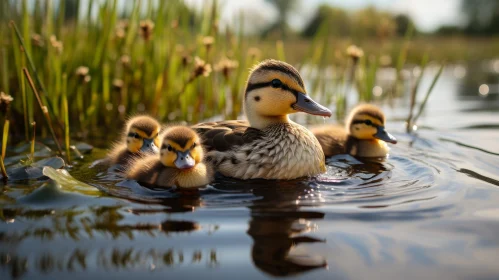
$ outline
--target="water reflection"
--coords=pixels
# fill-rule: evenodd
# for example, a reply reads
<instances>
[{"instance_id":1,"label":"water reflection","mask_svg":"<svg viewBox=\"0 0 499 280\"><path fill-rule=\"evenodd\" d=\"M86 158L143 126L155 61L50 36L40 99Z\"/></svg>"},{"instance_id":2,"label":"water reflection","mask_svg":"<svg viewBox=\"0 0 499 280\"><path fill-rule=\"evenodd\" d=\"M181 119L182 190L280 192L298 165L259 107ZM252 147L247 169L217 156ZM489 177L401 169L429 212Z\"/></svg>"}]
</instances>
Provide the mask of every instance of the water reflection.
<instances>
[{"instance_id":1,"label":"water reflection","mask_svg":"<svg viewBox=\"0 0 499 280\"><path fill-rule=\"evenodd\" d=\"M131 247L125 248L101 249L96 251L78 248L66 253L52 253L49 251L36 255L26 256L20 256L14 253L0 251L0 269L7 271L13 279L19 279L32 270L46 274L65 271L69 272L84 271L92 267L102 268L107 270L125 268L125 269L140 268L145 268L148 270L154 270L163 267L167 267L178 266L184 264L197 264L206 265L214 267L219 265L218 260L217 251L213 249L208 251L197 250L187 253L182 250L168 249L163 251L155 249L144 250Z\"/></svg>"},{"instance_id":2,"label":"water reflection","mask_svg":"<svg viewBox=\"0 0 499 280\"><path fill-rule=\"evenodd\" d=\"M279 184L275 186L254 189L252 193L261 198L253 202L251 208L251 218L247 232L253 239L251 254L254 264L257 268L273 276L288 276L320 268L325 268L327 264L324 258L309 251L305 245L309 243L326 242L308 234L315 229L314 220L323 219L325 213L301 210L299 205L291 203L308 194L311 188L294 184Z\"/></svg>"}]
</instances>

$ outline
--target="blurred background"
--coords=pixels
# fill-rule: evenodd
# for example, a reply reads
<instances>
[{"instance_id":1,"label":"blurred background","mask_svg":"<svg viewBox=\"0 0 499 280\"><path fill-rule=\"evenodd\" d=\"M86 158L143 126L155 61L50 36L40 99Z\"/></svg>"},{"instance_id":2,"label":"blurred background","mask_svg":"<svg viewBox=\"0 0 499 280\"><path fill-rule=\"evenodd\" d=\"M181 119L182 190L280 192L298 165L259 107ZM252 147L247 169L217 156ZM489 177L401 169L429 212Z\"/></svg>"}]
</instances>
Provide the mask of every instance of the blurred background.
<instances>
[{"instance_id":1,"label":"blurred background","mask_svg":"<svg viewBox=\"0 0 499 280\"><path fill-rule=\"evenodd\" d=\"M499 93L497 78L499 71L499 1L487 0L412 1L404 0L339 1L261 0L228 1L176 0L168 1L146 0L125 1L71 0L8 0L0 3L0 66L0 90L13 97L11 134L15 137L29 139L30 123L43 117L43 109L46 105L57 135L63 135L67 121L71 136L85 138L93 135L102 136L102 123L113 131L118 129L129 114L149 113L164 121L196 123L203 120L241 117L242 98L249 67L266 58L285 60L297 67L304 77L309 94L332 109L340 123L349 108L359 102L387 104L396 109L390 116L395 120L407 120L407 127L412 127L411 114L421 114L431 93L443 78L453 78L447 84L455 87L438 90L483 98L483 107ZM23 68L27 69L43 104L38 104ZM316 118L297 116L303 122L317 122ZM37 131L47 135L47 128L38 126Z\"/></svg>"}]
</instances>

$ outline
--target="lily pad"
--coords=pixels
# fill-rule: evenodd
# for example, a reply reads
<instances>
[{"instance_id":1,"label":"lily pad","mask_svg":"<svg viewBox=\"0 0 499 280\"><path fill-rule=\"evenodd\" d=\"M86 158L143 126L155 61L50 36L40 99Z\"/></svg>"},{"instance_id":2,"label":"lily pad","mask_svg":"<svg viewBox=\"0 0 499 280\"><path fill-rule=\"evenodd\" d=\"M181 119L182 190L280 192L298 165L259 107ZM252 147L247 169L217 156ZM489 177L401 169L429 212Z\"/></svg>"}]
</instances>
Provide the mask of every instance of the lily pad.
<instances>
[{"instance_id":1,"label":"lily pad","mask_svg":"<svg viewBox=\"0 0 499 280\"><path fill-rule=\"evenodd\" d=\"M6 166L17 163L22 160L27 160L31 148L29 143L25 143L16 146L11 149L10 147L7 149L8 153L11 151L15 153L15 155L6 157L4 160L4 163ZM54 155L52 150L48 147L41 143L35 142L35 150L34 154L35 158L42 158L49 157Z\"/></svg>"},{"instance_id":2,"label":"lily pad","mask_svg":"<svg viewBox=\"0 0 499 280\"><path fill-rule=\"evenodd\" d=\"M58 157L51 157L53 158L48 158L35 162L28 166L24 166L17 164L8 168L7 169L8 180L11 181L25 180L34 179L38 179L44 176L43 171L43 167L49 166L56 169L61 168L65 166L64 160ZM4 177L0 175L0 179Z\"/></svg>"},{"instance_id":3,"label":"lily pad","mask_svg":"<svg viewBox=\"0 0 499 280\"><path fill-rule=\"evenodd\" d=\"M15 146L12 150L13 152L17 154L24 153L29 153L31 148L31 143L25 142ZM45 151L45 152L49 153L52 151L49 147L44 144L39 142L35 142L35 152Z\"/></svg>"},{"instance_id":4,"label":"lily pad","mask_svg":"<svg viewBox=\"0 0 499 280\"><path fill-rule=\"evenodd\" d=\"M83 154L87 154L91 152L92 151L94 147L91 145L83 142L79 142L74 145L77 150L81 153Z\"/></svg>"},{"instance_id":5,"label":"lily pad","mask_svg":"<svg viewBox=\"0 0 499 280\"><path fill-rule=\"evenodd\" d=\"M98 195L102 193L96 188L90 185L80 181L76 179L69 174L67 170L63 169L55 169L50 166L45 166L43 169L43 175L44 175L57 182L61 186L62 190L74 192L78 192L87 195Z\"/></svg>"}]
</instances>

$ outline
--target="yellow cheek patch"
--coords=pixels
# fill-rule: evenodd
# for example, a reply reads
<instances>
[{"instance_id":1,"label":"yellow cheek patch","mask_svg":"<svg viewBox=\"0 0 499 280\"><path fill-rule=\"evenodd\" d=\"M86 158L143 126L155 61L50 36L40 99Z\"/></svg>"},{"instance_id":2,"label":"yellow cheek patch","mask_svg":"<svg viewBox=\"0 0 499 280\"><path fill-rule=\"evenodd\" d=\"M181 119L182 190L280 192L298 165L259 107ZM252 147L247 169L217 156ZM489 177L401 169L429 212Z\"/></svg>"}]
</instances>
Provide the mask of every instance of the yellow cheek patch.
<instances>
[{"instance_id":1,"label":"yellow cheek patch","mask_svg":"<svg viewBox=\"0 0 499 280\"><path fill-rule=\"evenodd\" d=\"M195 147L197 148L192 149L190 153L192 158L194 159L196 163L198 163L202 161L203 157L203 149L199 146Z\"/></svg>"},{"instance_id":2,"label":"yellow cheek patch","mask_svg":"<svg viewBox=\"0 0 499 280\"><path fill-rule=\"evenodd\" d=\"M137 139L133 137L127 137L127 147L130 152L135 153L139 152L143 144L143 141L139 139Z\"/></svg>"},{"instance_id":3,"label":"yellow cheek patch","mask_svg":"<svg viewBox=\"0 0 499 280\"><path fill-rule=\"evenodd\" d=\"M175 151L169 151L166 149L164 149L160 151L160 159L163 165L167 166L168 167L176 167L174 163L177 158L177 155Z\"/></svg>"}]
</instances>

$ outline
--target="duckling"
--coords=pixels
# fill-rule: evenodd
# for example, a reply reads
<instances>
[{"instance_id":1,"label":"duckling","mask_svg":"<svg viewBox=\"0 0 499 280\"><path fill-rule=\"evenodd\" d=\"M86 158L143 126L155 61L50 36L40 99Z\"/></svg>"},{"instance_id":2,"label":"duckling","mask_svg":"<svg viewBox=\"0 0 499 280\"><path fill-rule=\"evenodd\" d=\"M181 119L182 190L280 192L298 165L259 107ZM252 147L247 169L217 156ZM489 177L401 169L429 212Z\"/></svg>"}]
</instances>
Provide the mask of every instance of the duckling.
<instances>
[{"instance_id":1,"label":"duckling","mask_svg":"<svg viewBox=\"0 0 499 280\"><path fill-rule=\"evenodd\" d=\"M112 164L127 165L130 160L141 154L154 153L158 153L159 140L160 140L158 136L161 129L160 123L155 119L149 116L143 115L130 118L126 123L124 132L121 141L115 145L108 155L108 161Z\"/></svg>"},{"instance_id":2,"label":"duckling","mask_svg":"<svg viewBox=\"0 0 499 280\"><path fill-rule=\"evenodd\" d=\"M312 131L322 146L325 156L332 156L338 154L349 154L353 156L364 157L385 157L389 151L388 143L397 144L397 139L385 130L385 116L381 109L373 105L367 104L362 104L354 108L351 112L347 120L345 128L339 126L331 125L320 126L312 129Z\"/></svg>"},{"instance_id":3,"label":"duckling","mask_svg":"<svg viewBox=\"0 0 499 280\"><path fill-rule=\"evenodd\" d=\"M169 187L176 186L180 188L194 188L206 186L213 180L214 172L210 165L203 163L204 151L199 136L195 131L188 127L180 126L168 128L163 135L161 147L160 151L160 155L150 155L137 159L131 163L131 167L126 174L127 178L135 180L139 182L162 187Z\"/></svg>"},{"instance_id":4,"label":"duckling","mask_svg":"<svg viewBox=\"0 0 499 280\"><path fill-rule=\"evenodd\" d=\"M289 180L309 176L314 176L325 172L325 160L320 144L311 132L304 127L290 120L288 115L299 112L322 116L331 116L331 111L311 99L306 93L303 81L299 73L294 67L287 63L275 60L265 60L253 68L250 72L246 86L243 104L245 113L248 121L237 120L205 123L198 124L192 127L202 136L204 146L208 149L207 159L214 164L216 170L225 176L241 179L278 179Z\"/></svg>"}]
</instances>

